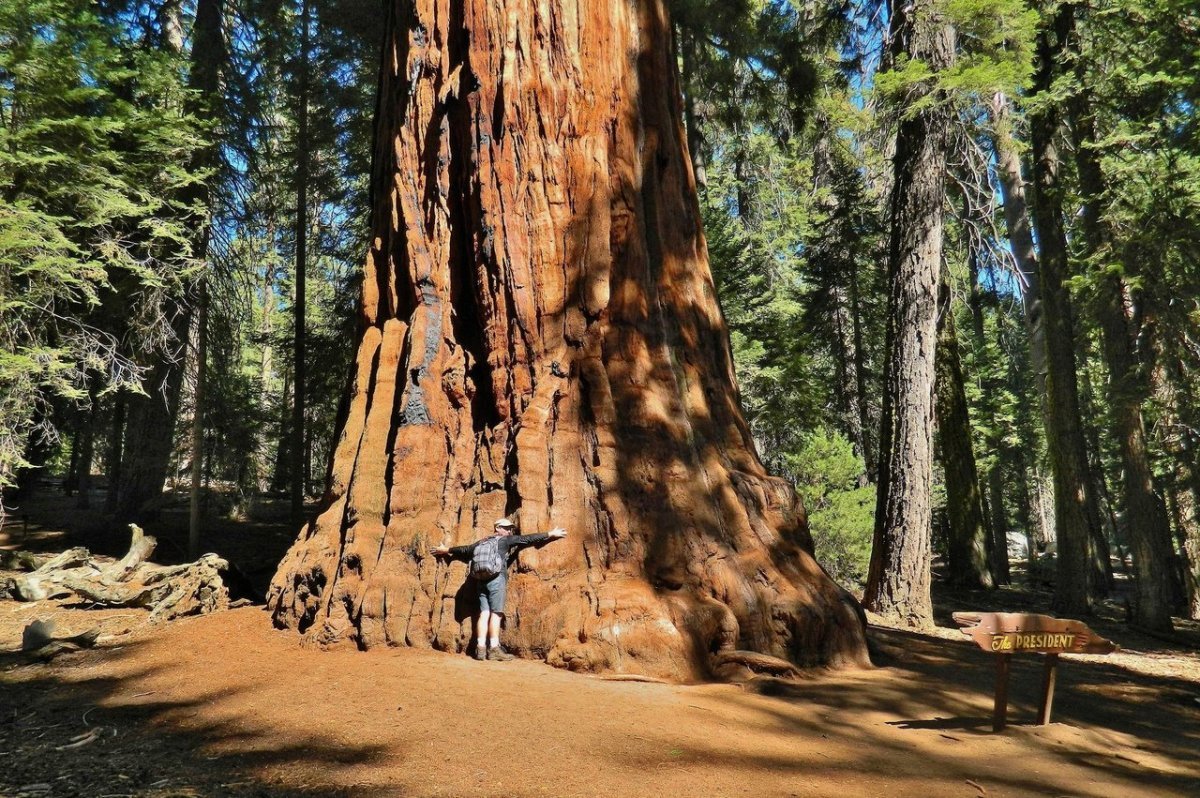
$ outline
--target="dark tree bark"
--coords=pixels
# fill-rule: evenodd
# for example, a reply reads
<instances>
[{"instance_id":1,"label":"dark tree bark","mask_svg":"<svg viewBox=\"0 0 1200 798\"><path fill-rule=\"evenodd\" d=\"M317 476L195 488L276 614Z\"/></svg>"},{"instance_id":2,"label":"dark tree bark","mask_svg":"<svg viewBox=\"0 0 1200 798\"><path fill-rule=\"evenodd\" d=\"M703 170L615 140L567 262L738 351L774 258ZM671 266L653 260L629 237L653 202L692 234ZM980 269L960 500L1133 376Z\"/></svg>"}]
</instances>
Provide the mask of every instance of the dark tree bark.
<instances>
[{"instance_id":1,"label":"dark tree bark","mask_svg":"<svg viewBox=\"0 0 1200 798\"><path fill-rule=\"evenodd\" d=\"M226 61L226 50L222 26L223 0L198 0L196 7L189 84L192 94L193 112L212 119L220 101L220 68ZM201 531L201 500L204 452L204 426L207 397L207 376L208 294L207 275L201 274L197 288L196 317L195 366L196 371L191 434L191 489L189 515L189 557L199 557ZM211 230L210 217L207 212L211 199L211 190L206 182L193 188L194 201L204 203L206 215L196 230L194 253L201 261L207 257ZM210 145L197 152L195 159L196 170L211 169L218 163L218 152Z\"/></svg>"},{"instance_id":2,"label":"dark tree bark","mask_svg":"<svg viewBox=\"0 0 1200 798\"><path fill-rule=\"evenodd\" d=\"M1054 484L1057 545L1055 596L1055 609L1062 614L1088 614L1091 610L1090 578L1093 534L1100 530L1100 520L1090 476L1080 415L1070 298L1065 283L1069 273L1067 246L1063 220L1058 141L1062 124L1056 103L1046 102L1030 115L1030 133L1033 155L1034 218L1039 246L1039 273L1045 333L1047 409L1045 419L1049 456ZM1038 38L1034 94L1050 92L1073 25L1072 6L1064 2Z\"/></svg>"},{"instance_id":3,"label":"dark tree bark","mask_svg":"<svg viewBox=\"0 0 1200 798\"><path fill-rule=\"evenodd\" d=\"M94 385L89 392L89 402L87 414L77 440L78 454L76 465L76 487L78 494L75 505L79 509L88 509L90 505L90 494L92 485L91 474L94 457L96 427L99 422L99 401L98 390Z\"/></svg>"},{"instance_id":4,"label":"dark tree bark","mask_svg":"<svg viewBox=\"0 0 1200 798\"><path fill-rule=\"evenodd\" d=\"M1017 481L1014 490L1016 497L1015 516L1019 527L1024 530L1026 545L1026 580L1032 583L1037 567L1039 537L1037 530L1036 508L1033 496L1037 489L1035 472L1029 468L1024 455L1018 454L1016 466Z\"/></svg>"},{"instance_id":5,"label":"dark tree bark","mask_svg":"<svg viewBox=\"0 0 1200 798\"><path fill-rule=\"evenodd\" d=\"M683 125L669 22L662 0L629 3L468 0L445 7L430 0L389 3L377 122L373 235L366 262L356 374L321 509L283 561L270 589L269 606L277 623L325 644L347 639L362 647L390 644L461 650L471 633L454 601L466 575L463 564L444 566L429 554L433 544L471 543L501 514L514 515L527 533L558 524L570 529L568 541L524 553L510 583L508 643L518 652L562 667L695 678L746 648L803 663L865 663L861 610L814 562L803 509L788 483L765 474L736 400L732 361L709 270Z\"/></svg>"},{"instance_id":6,"label":"dark tree bark","mask_svg":"<svg viewBox=\"0 0 1200 798\"><path fill-rule=\"evenodd\" d=\"M1200 482L1194 475L1194 469L1176 459L1173 477L1174 481L1168 493L1168 503L1182 553L1180 567L1185 595L1185 614L1189 619L1200 619L1200 501Z\"/></svg>"},{"instance_id":7,"label":"dark tree bark","mask_svg":"<svg viewBox=\"0 0 1200 798\"><path fill-rule=\"evenodd\" d=\"M695 101L696 57L695 35L691 32L682 30L677 26L676 31L681 55L682 79L684 90L684 115L686 128L688 149L691 159L694 180L699 190L707 189L706 150Z\"/></svg>"},{"instance_id":8,"label":"dark tree bark","mask_svg":"<svg viewBox=\"0 0 1200 798\"><path fill-rule=\"evenodd\" d=\"M864 459L867 481L873 483L878 479L878 452L874 439L874 433L879 429L878 418L873 416L871 405L868 399L869 391L867 382L868 372L864 325L865 308L862 302L857 268L850 268L847 285L853 334L855 387L858 400L859 425L863 432L862 455Z\"/></svg>"},{"instance_id":9,"label":"dark tree bark","mask_svg":"<svg viewBox=\"0 0 1200 798\"><path fill-rule=\"evenodd\" d=\"M962 587L992 589L997 585L990 565L989 532L984 511L982 494L971 437L971 429L955 323L951 306L949 286L943 281L941 287L941 307L936 356L936 403L938 448L945 475L949 532L948 559L950 581Z\"/></svg>"},{"instance_id":10,"label":"dark tree bark","mask_svg":"<svg viewBox=\"0 0 1200 798\"><path fill-rule=\"evenodd\" d=\"M143 385L147 395L128 395L121 471L114 509L118 519L140 521L156 510L155 502L160 497L168 474L184 379L187 344L193 323L192 308L183 294L167 297L162 311L170 316L174 351L155 352L149 378ZM159 46L178 54L184 49L183 4L177 0L167 0L157 10L163 33ZM198 26L204 14L205 1L197 4ZM190 188L185 200L196 200L195 189ZM202 249L197 257L204 258Z\"/></svg>"},{"instance_id":11,"label":"dark tree bark","mask_svg":"<svg viewBox=\"0 0 1200 798\"><path fill-rule=\"evenodd\" d=\"M1156 426L1163 447L1171 458L1172 478L1169 488L1170 504L1182 555L1181 575L1186 597L1186 614L1190 619L1200 619L1200 468L1196 461L1196 452L1200 447L1200 434L1191 417L1197 405L1188 387L1187 370L1179 358L1164 350L1163 336L1157 334L1153 337L1155 352L1152 382L1154 393L1162 409L1162 416Z\"/></svg>"},{"instance_id":12,"label":"dark tree bark","mask_svg":"<svg viewBox=\"0 0 1200 798\"><path fill-rule=\"evenodd\" d=\"M1094 263L1101 272L1095 309L1101 330L1102 350L1109 375L1108 403L1120 455L1125 512L1136 578L1133 622L1146 628L1168 632L1172 627L1171 615L1176 595L1169 521L1155 489L1141 408L1151 391L1134 346L1124 282ZM1081 227L1087 256L1094 258L1111 254L1103 218L1104 176L1095 149L1095 124L1085 95L1079 95L1069 103L1075 140L1076 164L1084 203L1081 215ZM1132 274L1137 275L1136 264L1130 264Z\"/></svg>"},{"instance_id":13,"label":"dark tree bark","mask_svg":"<svg viewBox=\"0 0 1200 798\"><path fill-rule=\"evenodd\" d=\"M300 17L301 33L298 71L296 163L295 168L295 191L297 207L294 230L295 246L294 287L293 384L292 420L290 429L292 454L290 480L291 515L294 523L300 523L304 516L303 507L306 485L305 433L306 339L306 280L307 258L309 161L308 122L310 55L310 0L302 0Z\"/></svg>"},{"instance_id":14,"label":"dark tree bark","mask_svg":"<svg viewBox=\"0 0 1200 798\"><path fill-rule=\"evenodd\" d=\"M1192 619L1200 619L1200 468L1194 465L1185 465L1180 461L1176 463L1176 478L1179 484L1175 492L1180 528L1183 537L1184 571L1185 584L1188 596L1188 617Z\"/></svg>"},{"instance_id":15,"label":"dark tree bark","mask_svg":"<svg viewBox=\"0 0 1200 798\"><path fill-rule=\"evenodd\" d=\"M862 379L857 369L861 359L855 348L855 323L852 316L853 310L846 288L840 285L832 285L829 292L833 326L834 359L836 378L835 388L840 414L849 439L858 455L864 458L864 471L859 481L864 486L869 480L869 465L871 458L867 431L864 425L864 400L860 393ZM850 271L855 267L851 263Z\"/></svg>"},{"instance_id":16,"label":"dark tree bark","mask_svg":"<svg viewBox=\"0 0 1200 798\"><path fill-rule=\"evenodd\" d=\"M1098 397L1094 372L1085 369L1078 375L1079 399L1085 448L1092 488L1091 496L1094 502L1099 523L1092 529L1090 586L1094 599L1109 596L1113 583L1113 573L1111 559L1112 541L1117 540L1117 517L1102 454L1103 448L1100 435L1104 404ZM1090 339L1077 337L1076 362L1087 363L1092 361Z\"/></svg>"},{"instance_id":17,"label":"dark tree bark","mask_svg":"<svg viewBox=\"0 0 1200 798\"><path fill-rule=\"evenodd\" d=\"M62 487L65 496L69 497L73 496L77 486L79 473L78 465L83 428L81 423L76 419L74 434L72 438L68 466Z\"/></svg>"},{"instance_id":18,"label":"dark tree bark","mask_svg":"<svg viewBox=\"0 0 1200 798\"><path fill-rule=\"evenodd\" d=\"M123 391L115 394L113 398L109 447L105 460L106 477L108 482L104 509L105 513L115 513L118 504L119 488L121 482L126 408L126 399Z\"/></svg>"},{"instance_id":19,"label":"dark tree bark","mask_svg":"<svg viewBox=\"0 0 1200 798\"><path fill-rule=\"evenodd\" d=\"M1002 430L993 423L987 437L987 444L995 457L986 475L987 492L983 501L988 537L988 560L993 579L997 585L1011 583L1008 554L1008 529L1004 503L1002 467L1008 453L1004 444ZM969 301L972 323L972 336L978 352L985 353L987 349L984 315L984 290L980 282L980 272L977 254L973 246L968 244L968 262L971 291ZM1001 387L995 377L986 372L983 382L984 413L994 413L995 407L992 398L998 393Z\"/></svg>"},{"instance_id":20,"label":"dark tree bark","mask_svg":"<svg viewBox=\"0 0 1200 798\"><path fill-rule=\"evenodd\" d=\"M1020 274L1019 279L1027 332L1030 343L1030 364L1038 391L1039 402L1043 413L1047 413L1046 378L1046 346L1039 264L1029 220L1024 177L1020 158L1012 131L1008 99L1001 92L993 96L991 111L993 134L993 148L997 162L997 169L1009 242Z\"/></svg>"},{"instance_id":21,"label":"dark tree bark","mask_svg":"<svg viewBox=\"0 0 1200 798\"><path fill-rule=\"evenodd\" d=\"M144 386L148 395L128 394L126 401L126 421L121 474L116 513L121 522L141 520L155 510L154 504L161 496L168 472L179 408L185 363L181 347L174 352L162 354L151 370L150 375ZM186 342L191 320L191 310L176 300L171 302L174 318L171 325L176 342Z\"/></svg>"},{"instance_id":22,"label":"dark tree bark","mask_svg":"<svg viewBox=\"0 0 1200 798\"><path fill-rule=\"evenodd\" d=\"M941 272L947 123L945 110L936 105L902 118L897 135L890 217L889 282L883 408L880 442L879 485L873 544L865 601L869 609L914 625L925 625L931 620L930 581L931 490L933 455L932 428L935 348L937 337L937 295ZM929 3L896 7L891 32L894 52L924 61L935 72L952 64L955 31L939 18ZM910 101L931 90L926 84L912 87Z\"/></svg>"}]
</instances>

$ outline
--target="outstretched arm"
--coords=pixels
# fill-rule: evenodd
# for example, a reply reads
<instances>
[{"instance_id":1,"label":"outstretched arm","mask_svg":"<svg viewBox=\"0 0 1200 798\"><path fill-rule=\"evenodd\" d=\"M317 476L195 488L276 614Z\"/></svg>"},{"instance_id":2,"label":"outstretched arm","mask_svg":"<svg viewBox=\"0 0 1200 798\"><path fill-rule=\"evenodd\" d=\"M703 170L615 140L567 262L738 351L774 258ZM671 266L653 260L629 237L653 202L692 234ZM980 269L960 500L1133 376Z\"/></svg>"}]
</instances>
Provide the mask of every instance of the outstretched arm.
<instances>
[{"instance_id":1,"label":"outstretched arm","mask_svg":"<svg viewBox=\"0 0 1200 798\"><path fill-rule=\"evenodd\" d=\"M515 551L531 546L540 546L552 540L564 538L568 532L562 528L555 528L546 533L542 533L517 536L510 539L509 549Z\"/></svg>"},{"instance_id":2,"label":"outstretched arm","mask_svg":"<svg viewBox=\"0 0 1200 798\"><path fill-rule=\"evenodd\" d=\"M450 560L469 561L476 544L468 544L468 545L453 547L448 547L444 545L433 547L432 552L436 557L443 558Z\"/></svg>"}]
</instances>

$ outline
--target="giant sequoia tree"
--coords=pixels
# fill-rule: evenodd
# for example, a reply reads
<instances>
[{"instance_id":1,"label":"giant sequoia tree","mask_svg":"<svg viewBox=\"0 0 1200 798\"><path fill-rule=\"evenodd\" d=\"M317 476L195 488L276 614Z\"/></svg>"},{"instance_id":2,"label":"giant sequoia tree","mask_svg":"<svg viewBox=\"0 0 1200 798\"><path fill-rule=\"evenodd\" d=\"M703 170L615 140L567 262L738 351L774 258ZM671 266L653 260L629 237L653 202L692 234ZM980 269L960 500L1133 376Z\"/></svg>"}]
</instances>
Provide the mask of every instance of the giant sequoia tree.
<instances>
[{"instance_id":1,"label":"giant sequoia tree","mask_svg":"<svg viewBox=\"0 0 1200 798\"><path fill-rule=\"evenodd\" d=\"M571 529L570 543L522 555L509 596L510 641L518 651L565 667L696 677L750 649L805 663L863 663L865 651L859 608L813 561L804 512L789 484L765 474L738 406L727 336L714 294L682 124L672 43L663 0L528 2L517 0L393 1L387 19L378 108L373 232L366 263L356 370L322 508L284 559L268 597L277 623L298 629L315 641L461 648L468 632L455 597L464 578L463 566L442 566L429 553L433 544L470 542L500 514L514 514L527 532L557 524Z\"/></svg>"}]
</instances>

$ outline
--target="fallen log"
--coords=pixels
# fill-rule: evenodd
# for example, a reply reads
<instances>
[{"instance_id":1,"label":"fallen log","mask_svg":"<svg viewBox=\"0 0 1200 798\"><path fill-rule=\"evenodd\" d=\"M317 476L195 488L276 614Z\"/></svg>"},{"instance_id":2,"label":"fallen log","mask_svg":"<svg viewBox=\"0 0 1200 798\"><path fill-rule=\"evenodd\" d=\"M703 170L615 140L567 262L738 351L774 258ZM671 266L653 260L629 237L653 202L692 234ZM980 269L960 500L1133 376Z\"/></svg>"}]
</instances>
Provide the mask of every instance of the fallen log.
<instances>
[{"instance_id":1,"label":"fallen log","mask_svg":"<svg viewBox=\"0 0 1200 798\"><path fill-rule=\"evenodd\" d=\"M105 607L142 607L150 609L150 622L167 621L184 615L205 614L229 607L229 594L220 573L228 569L228 563L214 554L206 554L195 562L172 566L162 566L147 562L157 542L136 525L130 524L132 538L129 550L119 561L92 556L85 548L76 548L55 556L29 572L0 579L0 598L8 597L21 601L38 601L57 598L74 598ZM19 562L28 563L32 560L18 558Z\"/></svg>"}]
</instances>

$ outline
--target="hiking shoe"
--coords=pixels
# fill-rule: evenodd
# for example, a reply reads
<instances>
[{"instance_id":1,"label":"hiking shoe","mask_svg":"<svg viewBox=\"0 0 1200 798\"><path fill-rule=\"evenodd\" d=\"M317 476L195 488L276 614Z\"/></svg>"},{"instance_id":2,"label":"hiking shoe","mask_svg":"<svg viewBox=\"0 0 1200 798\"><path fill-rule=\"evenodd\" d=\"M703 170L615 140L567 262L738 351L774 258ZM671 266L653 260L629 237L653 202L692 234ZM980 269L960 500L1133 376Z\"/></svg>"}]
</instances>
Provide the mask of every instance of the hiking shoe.
<instances>
[{"instance_id":1,"label":"hiking shoe","mask_svg":"<svg viewBox=\"0 0 1200 798\"><path fill-rule=\"evenodd\" d=\"M502 646L488 648L487 657L488 660L499 661L510 661L514 659L514 656L506 651Z\"/></svg>"},{"instance_id":2,"label":"hiking shoe","mask_svg":"<svg viewBox=\"0 0 1200 798\"><path fill-rule=\"evenodd\" d=\"M471 655L475 660L482 661L487 658L485 648L481 647L476 647L473 651Z\"/></svg>"}]
</instances>

